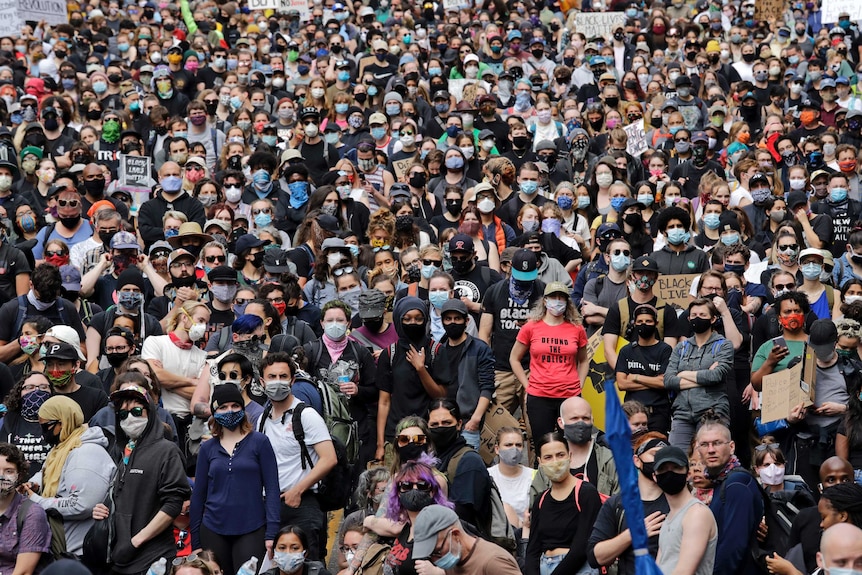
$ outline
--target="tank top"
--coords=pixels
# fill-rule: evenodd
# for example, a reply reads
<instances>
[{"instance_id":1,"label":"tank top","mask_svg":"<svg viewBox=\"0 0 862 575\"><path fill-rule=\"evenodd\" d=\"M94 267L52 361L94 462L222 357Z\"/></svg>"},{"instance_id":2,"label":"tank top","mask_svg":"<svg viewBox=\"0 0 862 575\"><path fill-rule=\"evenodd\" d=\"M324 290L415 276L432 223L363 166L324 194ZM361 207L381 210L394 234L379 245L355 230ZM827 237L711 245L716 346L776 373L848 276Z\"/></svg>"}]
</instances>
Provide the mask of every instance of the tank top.
<instances>
[{"instance_id":1,"label":"tank top","mask_svg":"<svg viewBox=\"0 0 862 575\"><path fill-rule=\"evenodd\" d=\"M666 520L660 530L659 539L660 559L658 566L663 573L671 573L675 568L679 559L683 532L683 520L685 515L693 505L704 505L698 499L692 499L687 503L671 518ZM703 557L694 575L711 575L713 571L717 541L717 528L714 534L710 539Z\"/></svg>"}]
</instances>

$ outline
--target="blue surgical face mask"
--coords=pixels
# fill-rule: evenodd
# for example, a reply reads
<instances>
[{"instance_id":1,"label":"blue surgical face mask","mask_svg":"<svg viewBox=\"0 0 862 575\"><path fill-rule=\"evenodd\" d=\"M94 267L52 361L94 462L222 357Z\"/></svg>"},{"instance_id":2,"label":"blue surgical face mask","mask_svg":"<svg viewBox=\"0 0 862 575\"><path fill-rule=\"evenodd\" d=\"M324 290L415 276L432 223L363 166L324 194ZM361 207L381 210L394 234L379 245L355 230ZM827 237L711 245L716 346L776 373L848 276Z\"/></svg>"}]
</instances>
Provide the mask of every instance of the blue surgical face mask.
<instances>
[{"instance_id":1,"label":"blue surgical face mask","mask_svg":"<svg viewBox=\"0 0 862 575\"><path fill-rule=\"evenodd\" d=\"M721 241L724 245L729 246L739 243L740 237L738 233L734 233L721 236Z\"/></svg>"},{"instance_id":2,"label":"blue surgical face mask","mask_svg":"<svg viewBox=\"0 0 862 575\"><path fill-rule=\"evenodd\" d=\"M637 201L642 204L648 208L653 204L654 200L654 196L651 194L639 194L637 197Z\"/></svg>"},{"instance_id":3,"label":"blue surgical face mask","mask_svg":"<svg viewBox=\"0 0 862 575\"><path fill-rule=\"evenodd\" d=\"M371 128L371 134L372 138L376 140L382 140L386 135L386 129L382 127L377 128Z\"/></svg>"},{"instance_id":4,"label":"blue surgical face mask","mask_svg":"<svg viewBox=\"0 0 862 575\"><path fill-rule=\"evenodd\" d=\"M585 209L589 207L590 205L590 200L589 196L578 196L578 209Z\"/></svg>"},{"instance_id":5,"label":"blue surgical face mask","mask_svg":"<svg viewBox=\"0 0 862 575\"><path fill-rule=\"evenodd\" d=\"M429 293L429 301L435 309L441 310L446 301L450 300L448 291L433 291Z\"/></svg>"},{"instance_id":6,"label":"blue surgical face mask","mask_svg":"<svg viewBox=\"0 0 862 575\"><path fill-rule=\"evenodd\" d=\"M261 212L254 216L254 220L256 227L260 228L265 227L271 224L272 220L272 215L262 212Z\"/></svg>"},{"instance_id":7,"label":"blue surgical face mask","mask_svg":"<svg viewBox=\"0 0 862 575\"><path fill-rule=\"evenodd\" d=\"M573 207L574 199L568 196L559 196L557 199L557 205L563 210L569 210Z\"/></svg>"},{"instance_id":8,"label":"blue surgical face mask","mask_svg":"<svg viewBox=\"0 0 862 575\"><path fill-rule=\"evenodd\" d=\"M337 79L342 82L346 82L350 80L350 72L345 70L340 70L337 75Z\"/></svg>"},{"instance_id":9,"label":"blue surgical face mask","mask_svg":"<svg viewBox=\"0 0 862 575\"><path fill-rule=\"evenodd\" d=\"M801 266L801 270L804 278L808 280L818 280L820 276L822 269L822 265L815 263L806 263Z\"/></svg>"},{"instance_id":10,"label":"blue surgical face mask","mask_svg":"<svg viewBox=\"0 0 862 575\"><path fill-rule=\"evenodd\" d=\"M669 243L673 245L678 245L683 244L688 242L690 238L689 232L681 228L674 228L667 231L667 238Z\"/></svg>"},{"instance_id":11,"label":"blue surgical face mask","mask_svg":"<svg viewBox=\"0 0 862 575\"><path fill-rule=\"evenodd\" d=\"M461 555L461 544L454 545L452 538L452 531L449 532L449 552L434 563L439 568L446 570L454 568L459 563Z\"/></svg>"},{"instance_id":12,"label":"blue surgical face mask","mask_svg":"<svg viewBox=\"0 0 862 575\"><path fill-rule=\"evenodd\" d=\"M846 200L848 193L846 188L835 187L830 190L830 200L837 203Z\"/></svg>"},{"instance_id":13,"label":"blue surgical face mask","mask_svg":"<svg viewBox=\"0 0 862 575\"><path fill-rule=\"evenodd\" d=\"M712 230L717 229L720 223L720 218L719 214L714 213L711 213L704 215L703 220L704 224L707 228Z\"/></svg>"},{"instance_id":14,"label":"blue surgical face mask","mask_svg":"<svg viewBox=\"0 0 862 575\"><path fill-rule=\"evenodd\" d=\"M628 198L624 197L615 197L611 199L611 205L614 210L618 213L620 213L623 205Z\"/></svg>"},{"instance_id":15,"label":"blue surgical face mask","mask_svg":"<svg viewBox=\"0 0 862 575\"><path fill-rule=\"evenodd\" d=\"M424 279L430 279L434 272L439 268L434 265L423 265L421 269L421 274Z\"/></svg>"},{"instance_id":16,"label":"blue surgical face mask","mask_svg":"<svg viewBox=\"0 0 862 575\"><path fill-rule=\"evenodd\" d=\"M529 180L519 183L520 191L527 195L531 195L535 194L538 188L538 182Z\"/></svg>"},{"instance_id":17,"label":"blue surgical face mask","mask_svg":"<svg viewBox=\"0 0 862 575\"><path fill-rule=\"evenodd\" d=\"M630 257L620 253L620 254L611 256L611 265L614 270L618 272L623 272L627 270L631 262Z\"/></svg>"}]
</instances>

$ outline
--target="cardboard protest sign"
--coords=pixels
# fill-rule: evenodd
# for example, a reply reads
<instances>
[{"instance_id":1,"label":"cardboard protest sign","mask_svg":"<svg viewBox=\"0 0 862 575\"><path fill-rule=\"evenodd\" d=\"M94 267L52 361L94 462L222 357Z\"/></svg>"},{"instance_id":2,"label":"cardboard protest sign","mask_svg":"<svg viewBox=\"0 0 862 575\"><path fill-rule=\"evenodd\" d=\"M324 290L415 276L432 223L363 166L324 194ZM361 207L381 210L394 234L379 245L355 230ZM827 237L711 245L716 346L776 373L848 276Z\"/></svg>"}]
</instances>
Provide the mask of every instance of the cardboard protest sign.
<instances>
[{"instance_id":1,"label":"cardboard protest sign","mask_svg":"<svg viewBox=\"0 0 862 575\"><path fill-rule=\"evenodd\" d=\"M622 12L583 12L577 14L575 20L575 31L584 34L587 39L600 36L606 38L611 38L614 27L625 25L625 14Z\"/></svg>"},{"instance_id":2,"label":"cardboard protest sign","mask_svg":"<svg viewBox=\"0 0 862 575\"><path fill-rule=\"evenodd\" d=\"M503 406L495 402L492 402L485 416L481 432L481 439L479 452L483 459L486 465L491 465L495 457L494 448L496 444L496 437L499 430L504 427L513 427L520 430L519 421Z\"/></svg>"},{"instance_id":3,"label":"cardboard protest sign","mask_svg":"<svg viewBox=\"0 0 862 575\"><path fill-rule=\"evenodd\" d=\"M17 37L20 33L21 23L18 14L17 0L0 0L0 36L6 36Z\"/></svg>"},{"instance_id":4,"label":"cardboard protest sign","mask_svg":"<svg viewBox=\"0 0 862 575\"><path fill-rule=\"evenodd\" d=\"M623 128L627 135L627 140L626 151L633 156L638 157L644 153L648 147L645 135L644 126L642 121L638 121L628 125Z\"/></svg>"},{"instance_id":5,"label":"cardboard protest sign","mask_svg":"<svg viewBox=\"0 0 862 575\"><path fill-rule=\"evenodd\" d=\"M850 20L854 21L862 19L862 3L852 0L822 0L821 9L821 20L823 24L832 24L838 22L838 15L842 12L846 12L850 15ZM758 12L758 7L756 7L756 15Z\"/></svg>"},{"instance_id":6,"label":"cardboard protest sign","mask_svg":"<svg viewBox=\"0 0 862 575\"><path fill-rule=\"evenodd\" d=\"M794 407L801 403L807 406L814 404L811 399L814 388L814 381L804 382L802 376L804 367L803 362L798 362L795 366L763 377L761 411L761 422L765 424L773 421L777 421L788 417ZM814 364L813 357L810 364Z\"/></svg>"},{"instance_id":7,"label":"cardboard protest sign","mask_svg":"<svg viewBox=\"0 0 862 575\"><path fill-rule=\"evenodd\" d=\"M658 297L672 304L684 309L687 308L690 301L689 293L691 288L692 282L701 274L681 274L677 275L659 275L658 279L655 285L654 292Z\"/></svg>"},{"instance_id":8,"label":"cardboard protest sign","mask_svg":"<svg viewBox=\"0 0 862 575\"><path fill-rule=\"evenodd\" d=\"M412 158L408 158L392 162L393 168L395 174L396 180L400 180L406 173L410 166L414 163L414 159Z\"/></svg>"},{"instance_id":9,"label":"cardboard protest sign","mask_svg":"<svg viewBox=\"0 0 862 575\"><path fill-rule=\"evenodd\" d=\"M123 188L150 188L151 168L152 159L148 156L142 156L120 155L119 180L118 185Z\"/></svg>"},{"instance_id":10,"label":"cardboard protest sign","mask_svg":"<svg viewBox=\"0 0 862 575\"><path fill-rule=\"evenodd\" d=\"M782 18L787 9L787 0L758 0L755 5L755 20L774 21Z\"/></svg>"}]
</instances>

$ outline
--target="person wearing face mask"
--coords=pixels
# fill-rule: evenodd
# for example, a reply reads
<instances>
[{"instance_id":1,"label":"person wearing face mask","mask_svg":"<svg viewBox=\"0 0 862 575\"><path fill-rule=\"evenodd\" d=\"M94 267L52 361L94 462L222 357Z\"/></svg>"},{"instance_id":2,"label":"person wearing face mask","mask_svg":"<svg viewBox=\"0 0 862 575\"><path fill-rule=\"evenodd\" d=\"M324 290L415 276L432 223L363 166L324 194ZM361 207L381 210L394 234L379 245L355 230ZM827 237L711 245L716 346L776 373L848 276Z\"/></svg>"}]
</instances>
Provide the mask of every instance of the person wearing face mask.
<instances>
[{"instance_id":1,"label":"person wearing face mask","mask_svg":"<svg viewBox=\"0 0 862 575\"><path fill-rule=\"evenodd\" d=\"M798 290L806 295L813 311L819 318L827 319L832 317L832 309L834 305L834 295L832 287L821 283L821 276L823 272L825 260L824 250L812 248L806 248L800 252L799 259L803 281Z\"/></svg>"},{"instance_id":2,"label":"person wearing face mask","mask_svg":"<svg viewBox=\"0 0 862 575\"><path fill-rule=\"evenodd\" d=\"M21 527L12 532L12 539L3 546L7 549L19 549L17 554L10 554L0 564L4 570L34 570L43 553L49 554L51 544L51 531L45 510L27 501L25 497L17 491L17 486L27 480L30 468L22 449L10 443L0 443L0 505Z\"/></svg>"},{"instance_id":3,"label":"person wearing face mask","mask_svg":"<svg viewBox=\"0 0 862 575\"><path fill-rule=\"evenodd\" d=\"M174 73L168 66L162 65L157 65L153 72L152 86L160 104L169 110L171 117L185 117L187 108L190 102L188 97L183 91L182 87L175 86L175 74L184 75L185 71L179 69ZM183 88L187 84L183 82ZM183 56L179 55L181 61Z\"/></svg>"},{"instance_id":4,"label":"person wearing face mask","mask_svg":"<svg viewBox=\"0 0 862 575\"><path fill-rule=\"evenodd\" d=\"M677 206L671 206L661 211L656 223L658 229L664 236L667 242L660 249L653 252L651 256L657 262L659 273L667 275L686 273L701 273L710 268L709 255L691 242L691 216L687 210Z\"/></svg>"},{"instance_id":5,"label":"person wearing face mask","mask_svg":"<svg viewBox=\"0 0 862 575\"><path fill-rule=\"evenodd\" d=\"M169 315L169 320L166 326L167 335L147 337L144 341L140 357L146 360L153 360L152 366L163 387L162 396L162 404L174 418L178 434L179 445L186 445L187 430L192 419L190 398L199 382L208 382L209 371L206 367L206 353L194 344L204 339L211 313L209 307L205 303L194 300L187 300L181 305L176 306L176 311Z\"/></svg>"},{"instance_id":6,"label":"person wearing face mask","mask_svg":"<svg viewBox=\"0 0 862 575\"><path fill-rule=\"evenodd\" d=\"M552 282L545 287L543 299L519 332L509 357L512 371L526 391L526 408L534 438L538 438L553 430L554 416L565 399L579 394L586 379L588 367L585 330L580 324L579 315L570 298L570 289L560 282ZM528 352L530 356L530 372L528 376L524 369L521 360ZM562 344L549 347L548 342L553 340Z\"/></svg>"},{"instance_id":7,"label":"person wearing face mask","mask_svg":"<svg viewBox=\"0 0 862 575\"><path fill-rule=\"evenodd\" d=\"M521 464L524 460L524 435L520 429L515 427L504 426L497 431L494 450L498 463L488 468L488 472L500 490L500 496L505 506L506 514L511 525L516 529L521 529L526 519L530 504L529 497L529 487L532 481L534 472L532 468Z\"/></svg>"},{"instance_id":8,"label":"person wearing face mask","mask_svg":"<svg viewBox=\"0 0 862 575\"><path fill-rule=\"evenodd\" d=\"M441 505L431 505L421 510L414 522L414 537L412 554L419 572L427 572L434 567L440 568L453 575L477 575L491 571L502 575L517 575L521 572L517 563L509 552L484 538L471 535L464 529L460 515L448 507Z\"/></svg>"},{"instance_id":9,"label":"person wearing face mask","mask_svg":"<svg viewBox=\"0 0 862 575\"><path fill-rule=\"evenodd\" d=\"M170 522L181 514L184 502L190 498L191 491L180 451L173 442L165 438L164 428L158 417L156 404L150 393L139 383L143 376L129 373L119 377L135 376L138 381L131 379L120 386L111 396L115 416L114 425L118 450L115 456L117 476L112 488L114 508L110 514L122 514L123 519L116 520L116 536L111 542L115 568L121 573L136 573L147 569L154 557L173 557L177 548ZM93 508L92 517L99 522L109 517L109 509L100 502Z\"/></svg>"},{"instance_id":10,"label":"person wearing face mask","mask_svg":"<svg viewBox=\"0 0 862 575\"><path fill-rule=\"evenodd\" d=\"M121 327L113 327L106 334L103 354L109 366L98 371L96 375L100 379L103 389L110 390L113 386L117 372L126 360L132 355L136 355L136 345L134 334L128 329Z\"/></svg>"},{"instance_id":11,"label":"person wearing face mask","mask_svg":"<svg viewBox=\"0 0 862 575\"><path fill-rule=\"evenodd\" d=\"M732 375L734 347L731 339L726 338L714 328L720 314L715 304L707 298L697 298L688 307L688 321L695 336L677 345L670 357L670 362L664 374L664 386L677 392L672 408L672 422L670 434L670 443L676 445L689 445L697 423L706 411L711 410L720 417L728 420L730 407L726 390L726 379Z\"/></svg>"},{"instance_id":12,"label":"person wearing face mask","mask_svg":"<svg viewBox=\"0 0 862 575\"><path fill-rule=\"evenodd\" d=\"M47 442L38 420L38 411L45 401L53 395L50 383L42 371L33 369L27 376L19 377L7 396L7 413L0 428L0 437L3 441L23 450L31 473L35 473L40 470L53 444ZM36 346L32 353L38 353L38 345L33 342Z\"/></svg>"},{"instance_id":13,"label":"person wearing face mask","mask_svg":"<svg viewBox=\"0 0 862 575\"><path fill-rule=\"evenodd\" d=\"M43 260L45 256L45 248L51 240L61 240L67 244L70 249L76 245L85 242L94 232L89 220L82 217L82 204L81 197L77 190L71 186L71 180L63 178L49 189L49 198L56 198L56 221L52 224L42 228L37 235L37 242L32 251L35 260Z\"/></svg>"},{"instance_id":14,"label":"person wearing face mask","mask_svg":"<svg viewBox=\"0 0 862 575\"><path fill-rule=\"evenodd\" d=\"M544 487L534 494L530 517L530 535L525 556L525 572L531 575L550 575L554 573L587 573L588 540L601 507L600 491L585 478L581 479L570 472L571 443L559 430L536 437L539 472L535 476L544 478Z\"/></svg>"},{"instance_id":15,"label":"person wearing face mask","mask_svg":"<svg viewBox=\"0 0 862 575\"><path fill-rule=\"evenodd\" d=\"M464 302L476 321L481 310L481 302L484 294L489 287L502 279L499 272L484 265L478 265L476 259L476 253L473 240L469 235L458 233L449 240L449 252L453 267L452 276L455 280L455 291Z\"/></svg>"},{"instance_id":16,"label":"person wearing face mask","mask_svg":"<svg viewBox=\"0 0 862 575\"><path fill-rule=\"evenodd\" d=\"M634 321L631 327L632 335L636 340L620 349L616 365L616 377L619 389L626 392L625 401L634 400L641 402L647 409L649 430L663 432L671 428L671 407L664 386L663 376L669 365L672 348L658 338L658 310L648 304L643 304L634 309Z\"/></svg>"},{"instance_id":17,"label":"person wearing face mask","mask_svg":"<svg viewBox=\"0 0 862 575\"><path fill-rule=\"evenodd\" d=\"M840 171L830 175L828 181L829 195L822 200L811 202L811 211L820 214L825 214L831 218L832 226L832 235L829 242L829 249L835 258L839 258L845 253L848 240L855 222L862 216L862 203L849 197L850 185L847 176Z\"/></svg>"},{"instance_id":18,"label":"person wearing face mask","mask_svg":"<svg viewBox=\"0 0 862 575\"><path fill-rule=\"evenodd\" d=\"M114 234L110 242L110 251L102 254L97 265L82 277L80 292L82 296L90 298L104 309L108 309L114 302L114 291L120 291L121 286L118 282L121 275L125 272L136 272L139 277L135 282L140 284L139 291L141 295L131 308L136 316L143 307L144 292L153 293L152 283L141 278L139 269L142 265L139 245L135 236L129 232L122 231ZM163 284L163 280L155 276L159 285Z\"/></svg>"},{"instance_id":19,"label":"person wearing face mask","mask_svg":"<svg viewBox=\"0 0 862 575\"><path fill-rule=\"evenodd\" d=\"M67 552L81 558L84 538L94 522L92 512L95 505L103 501L108 491L112 476L117 468L107 451L108 441L101 428L85 426L85 418L80 406L68 397L56 396L45 401L39 409L39 421L43 428L47 441L54 444L41 471L34 475L29 483L24 484L21 491L28 499L45 510L60 513L65 531L66 547Z\"/></svg>"},{"instance_id":20,"label":"person wearing face mask","mask_svg":"<svg viewBox=\"0 0 862 575\"><path fill-rule=\"evenodd\" d=\"M301 527L294 525L285 525L277 534L274 542L272 562L273 567L266 571L261 571L261 575L308 575L312 574L325 575L331 575L322 561L311 560L307 557L308 547L308 535Z\"/></svg>"},{"instance_id":21,"label":"person wearing face mask","mask_svg":"<svg viewBox=\"0 0 862 575\"><path fill-rule=\"evenodd\" d=\"M359 318L362 322L361 326L350 331L349 338L368 349L376 362L383 350L396 342L398 337L394 323L386 320L386 296L380 290L372 288L362 292L359 296L358 304L359 308Z\"/></svg>"},{"instance_id":22,"label":"person wearing face mask","mask_svg":"<svg viewBox=\"0 0 862 575\"><path fill-rule=\"evenodd\" d=\"M173 210L185 213L189 222L195 222L200 226L205 225L206 217L203 206L198 200L187 193L183 189L182 168L176 162L166 161L159 170L159 184L161 188L161 193L155 194L153 198L146 201L140 206L137 216L138 230L145 243L147 250L155 242L164 239L163 219L165 212Z\"/></svg>"},{"instance_id":23,"label":"person wearing face mask","mask_svg":"<svg viewBox=\"0 0 862 575\"><path fill-rule=\"evenodd\" d=\"M664 574L680 570L697 575L708 575L713 573L713 567L716 563L719 532L716 519L710 509L691 494L686 485L689 468L689 461L684 451L677 446L665 446L656 453L653 463L653 476L654 480L665 496L669 507L669 512L659 531L659 548L660 556L657 564Z\"/></svg>"},{"instance_id":24,"label":"person wearing face mask","mask_svg":"<svg viewBox=\"0 0 862 575\"><path fill-rule=\"evenodd\" d=\"M596 519L588 545L588 558L592 567L611 566L617 559L618 573L622 575L632 575L636 574L634 550L631 545L631 535L628 529L620 494L615 494L604 503ZM667 437L655 431L645 433L633 440L634 460L637 472L637 485L643 507L649 541L649 552L653 557L657 556L659 545L659 532L670 510L666 495L656 483L653 471L655 456L662 448L667 447Z\"/></svg>"},{"instance_id":25,"label":"person wearing face mask","mask_svg":"<svg viewBox=\"0 0 862 575\"><path fill-rule=\"evenodd\" d=\"M337 297L338 293L335 284L336 277L335 270L339 272L339 276L353 267L353 259L343 239L334 237L325 239L321 245L321 249L316 262L311 280L305 284L303 289L305 301L319 308Z\"/></svg>"},{"instance_id":26,"label":"person wearing face mask","mask_svg":"<svg viewBox=\"0 0 862 575\"><path fill-rule=\"evenodd\" d=\"M793 517L802 509L816 506L814 496L801 476L786 473L786 459L780 447L775 444L761 444L756 447L752 468L769 496L770 502L775 509L784 512L788 518ZM779 529L777 534L769 533L764 548L768 550L775 549L784 555L788 547L788 535ZM788 507L786 503L790 503L793 507ZM790 509L797 509L796 514Z\"/></svg>"},{"instance_id":27,"label":"person wearing face mask","mask_svg":"<svg viewBox=\"0 0 862 575\"><path fill-rule=\"evenodd\" d=\"M325 552L320 545L326 520L312 487L336 465L336 456L331 437L322 416L313 409L295 409L301 402L291 391L298 369L287 353L273 352L266 355L261 364L261 374L265 394L270 401L254 427L268 436L274 448L279 474L279 489L283 502L281 506L281 522L298 525L310 535L306 552L307 559L318 560ZM306 448L312 464L303 466L291 447L295 439L295 431L300 425L304 432ZM282 422L288 418L292 418L293 426L285 426Z\"/></svg>"},{"instance_id":28,"label":"person wearing face mask","mask_svg":"<svg viewBox=\"0 0 862 575\"><path fill-rule=\"evenodd\" d=\"M196 481L189 512L193 548L214 548L218 564L227 572L234 572L250 556L257 556L273 550L280 519L279 480L275 454L267 436L253 429L245 412L245 403L239 388L232 383L226 382L213 388L211 403L212 420L210 427L213 439L202 443L197 458Z\"/></svg>"},{"instance_id":29,"label":"person wearing face mask","mask_svg":"<svg viewBox=\"0 0 862 575\"><path fill-rule=\"evenodd\" d=\"M671 173L671 179L683 184L685 198L693 199L697 197L700 180L706 173L711 171L723 178L725 174L724 169L718 162L707 157L709 139L705 132L695 130L691 135L691 149L692 157L677 164ZM704 106L704 123L706 120L706 110Z\"/></svg>"},{"instance_id":30,"label":"person wearing face mask","mask_svg":"<svg viewBox=\"0 0 862 575\"><path fill-rule=\"evenodd\" d=\"M580 311L584 319L588 337L600 331L610 308L626 295L627 291L626 281L628 276L628 271L632 261L632 253L628 242L620 237L603 242L604 250L600 256L606 267L605 272L587 280L580 303Z\"/></svg>"},{"instance_id":31,"label":"person wearing face mask","mask_svg":"<svg viewBox=\"0 0 862 575\"><path fill-rule=\"evenodd\" d=\"M416 297L406 296L396 302L393 311L395 327L399 337L398 341L383 350L378 359L376 384L379 391L375 460L383 460L385 442L392 442L396 434L396 423L411 414L426 412L437 387L430 375L431 358L430 339L427 335L428 320L426 303Z\"/></svg>"},{"instance_id":32,"label":"person wearing face mask","mask_svg":"<svg viewBox=\"0 0 862 575\"><path fill-rule=\"evenodd\" d=\"M337 147L323 139L323 130L319 127L322 119L320 111L316 107L306 106L301 109L298 115L298 123L294 131L294 138L290 143L290 147L298 150L302 157L311 177L315 184L319 185L321 177L336 165L340 158Z\"/></svg>"},{"instance_id":33,"label":"person wearing face mask","mask_svg":"<svg viewBox=\"0 0 862 575\"><path fill-rule=\"evenodd\" d=\"M443 395L458 403L459 410L466 418L461 434L470 447L478 449L483 418L491 403L495 392L494 377L494 359L490 347L482 341L466 333L469 318L466 306L461 300L449 299L443 305L440 311L445 337L435 344L432 360L431 374L436 387L436 396Z\"/></svg>"},{"instance_id":34,"label":"person wearing face mask","mask_svg":"<svg viewBox=\"0 0 862 575\"><path fill-rule=\"evenodd\" d=\"M306 370L310 375L335 387L349 399L351 413L359 428L359 436L362 441L359 458L358 469L364 469L366 463L374 459L374 423L368 414L369 407L377 398L377 390L374 384L376 376L376 367L374 359L368 349L347 337L352 311L347 304L339 300L332 300L322 307L321 325L324 333L318 341L310 342L304 345L305 356L308 360Z\"/></svg>"}]
</instances>

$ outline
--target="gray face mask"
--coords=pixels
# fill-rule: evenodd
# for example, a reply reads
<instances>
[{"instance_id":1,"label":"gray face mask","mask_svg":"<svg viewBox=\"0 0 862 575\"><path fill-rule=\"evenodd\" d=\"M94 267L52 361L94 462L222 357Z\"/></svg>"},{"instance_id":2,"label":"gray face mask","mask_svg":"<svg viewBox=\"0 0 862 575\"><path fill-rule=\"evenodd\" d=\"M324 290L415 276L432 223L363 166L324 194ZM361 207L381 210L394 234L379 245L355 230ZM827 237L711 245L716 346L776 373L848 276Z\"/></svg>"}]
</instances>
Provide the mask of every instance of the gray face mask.
<instances>
[{"instance_id":1,"label":"gray face mask","mask_svg":"<svg viewBox=\"0 0 862 575\"><path fill-rule=\"evenodd\" d=\"M267 397L273 401L282 401L290 395L292 385L290 381L280 380L266 382L264 386L264 392Z\"/></svg>"},{"instance_id":2,"label":"gray face mask","mask_svg":"<svg viewBox=\"0 0 862 575\"><path fill-rule=\"evenodd\" d=\"M507 465L514 466L521 463L523 455L523 448L512 447L511 448L501 449L498 454L501 462Z\"/></svg>"}]
</instances>

